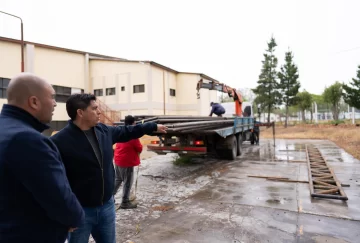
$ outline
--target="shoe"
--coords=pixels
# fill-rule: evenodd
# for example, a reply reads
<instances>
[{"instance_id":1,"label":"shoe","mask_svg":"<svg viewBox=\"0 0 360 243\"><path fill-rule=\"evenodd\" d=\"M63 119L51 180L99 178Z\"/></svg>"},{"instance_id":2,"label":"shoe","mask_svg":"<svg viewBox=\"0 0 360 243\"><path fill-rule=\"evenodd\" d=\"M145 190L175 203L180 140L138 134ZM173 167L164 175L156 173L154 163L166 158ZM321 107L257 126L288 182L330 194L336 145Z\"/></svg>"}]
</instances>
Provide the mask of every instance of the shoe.
<instances>
[{"instance_id":1,"label":"shoe","mask_svg":"<svg viewBox=\"0 0 360 243\"><path fill-rule=\"evenodd\" d=\"M122 202L120 206L121 209L132 209L137 208L137 204L135 203L133 203L129 201L125 202Z\"/></svg>"}]
</instances>

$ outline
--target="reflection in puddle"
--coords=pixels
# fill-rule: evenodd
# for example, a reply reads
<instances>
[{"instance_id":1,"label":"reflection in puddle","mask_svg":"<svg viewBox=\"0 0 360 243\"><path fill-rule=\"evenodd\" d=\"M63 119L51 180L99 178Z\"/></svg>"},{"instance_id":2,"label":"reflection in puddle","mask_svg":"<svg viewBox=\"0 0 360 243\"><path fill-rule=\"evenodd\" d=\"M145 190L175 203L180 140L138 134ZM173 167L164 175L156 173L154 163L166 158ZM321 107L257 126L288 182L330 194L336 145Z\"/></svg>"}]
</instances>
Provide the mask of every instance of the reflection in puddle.
<instances>
[{"instance_id":1,"label":"reflection in puddle","mask_svg":"<svg viewBox=\"0 0 360 243\"><path fill-rule=\"evenodd\" d=\"M266 203L274 205L277 204L284 204L288 202L289 201L291 201L291 199L283 198L273 198L275 199L270 199L266 200Z\"/></svg>"}]
</instances>

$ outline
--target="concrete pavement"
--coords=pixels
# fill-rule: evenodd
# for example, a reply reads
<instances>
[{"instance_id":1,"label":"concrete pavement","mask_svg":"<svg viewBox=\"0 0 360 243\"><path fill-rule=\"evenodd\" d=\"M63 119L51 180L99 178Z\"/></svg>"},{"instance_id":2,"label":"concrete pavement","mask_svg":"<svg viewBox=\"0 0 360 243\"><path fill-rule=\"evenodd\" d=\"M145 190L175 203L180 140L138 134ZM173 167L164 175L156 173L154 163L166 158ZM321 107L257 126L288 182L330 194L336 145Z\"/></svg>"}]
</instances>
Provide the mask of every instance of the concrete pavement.
<instances>
[{"instance_id":1,"label":"concrete pavement","mask_svg":"<svg viewBox=\"0 0 360 243\"><path fill-rule=\"evenodd\" d=\"M275 149L271 140L263 140L259 147L243 143L243 154L236 161L221 161L214 159L198 159L194 165L180 167L173 165L171 155L153 157L143 161L140 172L137 199L139 206L136 210L121 210L117 211L118 229L118 242L132 241L136 243L167 242L215 242L223 243L252 242L359 242L360 230L360 162L329 141L313 140L277 140ZM340 182L351 186L343 188L349 199L347 202L330 199L317 199L311 198L308 184L302 183L276 182L260 178L252 178L248 175L280 176L295 180L308 180L306 163L285 162L288 160L305 160L306 156L304 149L305 144L315 144L334 170Z\"/></svg>"}]
</instances>

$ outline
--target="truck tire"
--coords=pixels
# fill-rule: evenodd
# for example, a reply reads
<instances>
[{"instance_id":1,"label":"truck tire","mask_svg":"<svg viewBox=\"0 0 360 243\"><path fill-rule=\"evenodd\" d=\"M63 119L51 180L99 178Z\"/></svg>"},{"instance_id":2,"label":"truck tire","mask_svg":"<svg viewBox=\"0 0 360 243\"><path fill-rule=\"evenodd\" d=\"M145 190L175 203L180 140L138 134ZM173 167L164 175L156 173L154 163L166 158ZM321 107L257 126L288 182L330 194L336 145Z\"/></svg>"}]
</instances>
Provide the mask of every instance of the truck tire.
<instances>
[{"instance_id":1,"label":"truck tire","mask_svg":"<svg viewBox=\"0 0 360 243\"><path fill-rule=\"evenodd\" d=\"M225 155L227 159L231 160L235 160L237 156L238 146L237 140L235 136L233 135L230 136L226 138L227 149L225 151Z\"/></svg>"},{"instance_id":2,"label":"truck tire","mask_svg":"<svg viewBox=\"0 0 360 243\"><path fill-rule=\"evenodd\" d=\"M235 136L233 135L231 135L225 138L221 138L217 141L216 146L216 152L219 157L223 159L225 159L234 160L237 156L237 140Z\"/></svg>"},{"instance_id":3,"label":"truck tire","mask_svg":"<svg viewBox=\"0 0 360 243\"><path fill-rule=\"evenodd\" d=\"M237 137L237 156L240 156L242 153L242 134L239 134Z\"/></svg>"}]
</instances>

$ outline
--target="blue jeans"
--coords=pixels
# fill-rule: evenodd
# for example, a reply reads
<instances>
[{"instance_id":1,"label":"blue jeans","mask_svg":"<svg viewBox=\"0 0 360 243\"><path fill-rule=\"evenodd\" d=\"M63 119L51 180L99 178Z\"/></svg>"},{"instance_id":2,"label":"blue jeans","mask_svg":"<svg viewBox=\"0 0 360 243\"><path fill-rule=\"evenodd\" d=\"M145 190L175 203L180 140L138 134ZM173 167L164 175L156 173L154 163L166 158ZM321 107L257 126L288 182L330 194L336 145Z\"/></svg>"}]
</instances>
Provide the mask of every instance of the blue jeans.
<instances>
[{"instance_id":1,"label":"blue jeans","mask_svg":"<svg viewBox=\"0 0 360 243\"><path fill-rule=\"evenodd\" d=\"M89 208L85 207L83 208L85 213L85 221L73 232L69 234L68 239L68 243L88 243L90 235L91 234L94 239L96 243L116 243L115 228L115 210L114 199L113 197L107 202L101 206Z\"/></svg>"}]
</instances>

